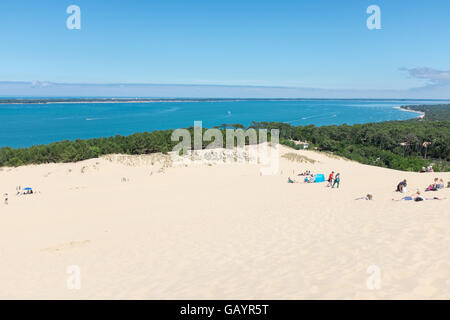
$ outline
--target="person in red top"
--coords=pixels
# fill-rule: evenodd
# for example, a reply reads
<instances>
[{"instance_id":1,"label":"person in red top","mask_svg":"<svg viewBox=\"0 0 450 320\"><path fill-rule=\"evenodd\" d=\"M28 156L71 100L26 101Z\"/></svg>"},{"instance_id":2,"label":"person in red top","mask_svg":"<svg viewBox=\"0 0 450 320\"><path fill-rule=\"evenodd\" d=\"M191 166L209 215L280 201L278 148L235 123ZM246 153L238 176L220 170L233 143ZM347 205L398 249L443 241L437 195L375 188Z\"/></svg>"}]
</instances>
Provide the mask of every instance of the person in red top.
<instances>
[{"instance_id":1,"label":"person in red top","mask_svg":"<svg viewBox=\"0 0 450 320\"><path fill-rule=\"evenodd\" d=\"M329 176L328 180L328 184L327 187L330 187L332 184L334 176L334 171L332 171Z\"/></svg>"}]
</instances>

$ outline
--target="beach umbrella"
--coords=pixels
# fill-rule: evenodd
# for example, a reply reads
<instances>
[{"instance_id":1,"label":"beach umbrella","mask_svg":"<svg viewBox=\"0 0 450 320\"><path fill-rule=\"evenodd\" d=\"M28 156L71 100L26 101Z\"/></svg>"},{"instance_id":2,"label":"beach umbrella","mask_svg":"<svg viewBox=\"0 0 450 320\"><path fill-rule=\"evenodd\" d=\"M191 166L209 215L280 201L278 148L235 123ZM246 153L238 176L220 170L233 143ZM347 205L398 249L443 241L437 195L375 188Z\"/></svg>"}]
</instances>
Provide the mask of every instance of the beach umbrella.
<instances>
[{"instance_id":1,"label":"beach umbrella","mask_svg":"<svg viewBox=\"0 0 450 320\"><path fill-rule=\"evenodd\" d=\"M32 190L32 188L28 187L27 187L22 190L29 191L27 190Z\"/></svg>"}]
</instances>

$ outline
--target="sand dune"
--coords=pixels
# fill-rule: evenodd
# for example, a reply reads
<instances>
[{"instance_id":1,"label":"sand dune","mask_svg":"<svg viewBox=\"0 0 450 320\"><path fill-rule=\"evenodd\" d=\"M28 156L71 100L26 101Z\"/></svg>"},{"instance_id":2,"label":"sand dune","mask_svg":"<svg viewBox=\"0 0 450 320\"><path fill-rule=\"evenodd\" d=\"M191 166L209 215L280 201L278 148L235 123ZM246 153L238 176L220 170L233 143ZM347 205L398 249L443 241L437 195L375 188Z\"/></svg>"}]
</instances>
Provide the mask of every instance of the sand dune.
<instances>
[{"instance_id":1,"label":"sand dune","mask_svg":"<svg viewBox=\"0 0 450 320\"><path fill-rule=\"evenodd\" d=\"M280 170L277 175L260 176L258 164L238 164L173 166L164 155L134 156L110 156L71 164L52 164L0 169L0 193L9 193L9 205L0 204L0 299L34 298L41 299L288 299L397 299L450 298L450 200L415 202L411 201L393 202L391 198L401 198L393 191L398 181L407 178L410 194L418 188L422 190L438 177L450 182L450 173L421 174L404 172L369 166L311 151L296 151L281 147L281 154L294 153L316 162L304 162L296 156L280 157ZM322 184L287 184L287 176L306 170L328 174L332 170L342 173L341 189L331 189ZM67 289L68 265L80 267L81 289ZM32 187L40 193L15 197L15 187ZM450 188L425 195L450 198ZM353 200L367 193L374 194L374 201Z\"/></svg>"}]
</instances>

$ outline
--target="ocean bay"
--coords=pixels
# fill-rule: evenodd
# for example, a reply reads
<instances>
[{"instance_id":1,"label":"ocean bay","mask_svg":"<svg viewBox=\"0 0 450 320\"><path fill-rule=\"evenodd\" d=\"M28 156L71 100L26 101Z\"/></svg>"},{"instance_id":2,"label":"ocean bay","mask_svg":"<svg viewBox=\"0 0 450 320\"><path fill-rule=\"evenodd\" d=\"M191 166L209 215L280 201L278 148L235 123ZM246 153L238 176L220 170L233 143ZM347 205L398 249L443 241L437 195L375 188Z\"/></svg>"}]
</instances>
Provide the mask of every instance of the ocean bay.
<instances>
[{"instance_id":1,"label":"ocean bay","mask_svg":"<svg viewBox=\"0 0 450 320\"><path fill-rule=\"evenodd\" d=\"M397 106L430 103L437 103L441 101L413 100L333 100L329 99L273 100L242 99L230 100L183 100L144 102L77 102L37 104L0 104L0 146L22 147L59 141L132 134L136 132L183 128L193 126L194 121L202 121L204 127L212 127L224 124L236 124L251 125L252 121L265 121L284 122L294 125L336 125L411 119L417 117L417 113L396 109Z\"/></svg>"}]
</instances>

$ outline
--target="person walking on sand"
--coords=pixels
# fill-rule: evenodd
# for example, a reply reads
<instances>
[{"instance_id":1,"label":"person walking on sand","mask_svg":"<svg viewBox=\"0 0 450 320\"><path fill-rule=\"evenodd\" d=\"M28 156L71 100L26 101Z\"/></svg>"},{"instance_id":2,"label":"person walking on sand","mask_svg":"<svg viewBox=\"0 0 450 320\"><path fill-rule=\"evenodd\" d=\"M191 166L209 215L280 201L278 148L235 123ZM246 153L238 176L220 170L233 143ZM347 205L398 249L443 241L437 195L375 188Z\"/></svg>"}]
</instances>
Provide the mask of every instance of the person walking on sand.
<instances>
[{"instance_id":1,"label":"person walking on sand","mask_svg":"<svg viewBox=\"0 0 450 320\"><path fill-rule=\"evenodd\" d=\"M329 176L328 181L327 187L328 187L332 186L334 175L334 171L332 171Z\"/></svg>"},{"instance_id":2,"label":"person walking on sand","mask_svg":"<svg viewBox=\"0 0 450 320\"><path fill-rule=\"evenodd\" d=\"M6 192L4 195L4 204L7 205L8 205L8 195Z\"/></svg>"},{"instance_id":3,"label":"person walking on sand","mask_svg":"<svg viewBox=\"0 0 450 320\"><path fill-rule=\"evenodd\" d=\"M339 188L340 182L340 173L337 173L334 179L334 181L332 185L332 188L334 188L337 183L337 188Z\"/></svg>"}]
</instances>

